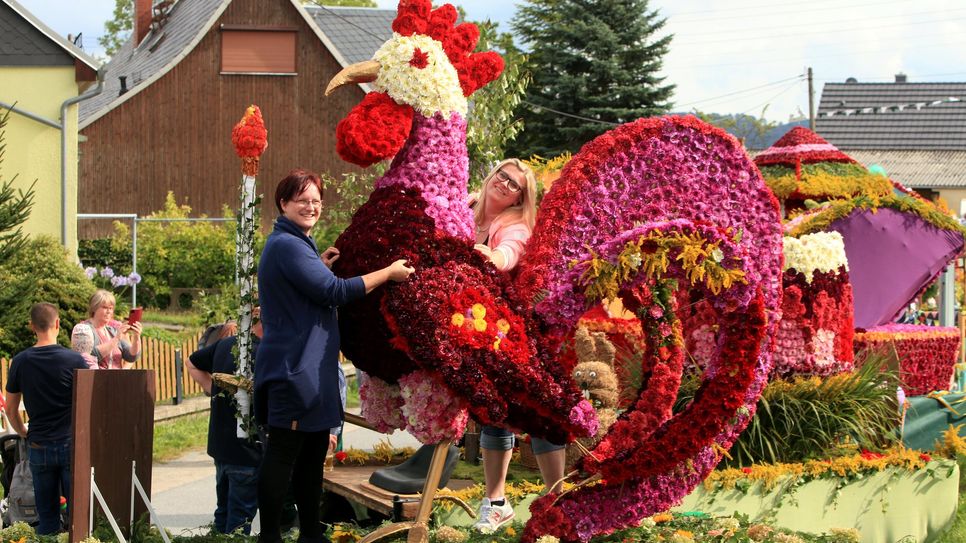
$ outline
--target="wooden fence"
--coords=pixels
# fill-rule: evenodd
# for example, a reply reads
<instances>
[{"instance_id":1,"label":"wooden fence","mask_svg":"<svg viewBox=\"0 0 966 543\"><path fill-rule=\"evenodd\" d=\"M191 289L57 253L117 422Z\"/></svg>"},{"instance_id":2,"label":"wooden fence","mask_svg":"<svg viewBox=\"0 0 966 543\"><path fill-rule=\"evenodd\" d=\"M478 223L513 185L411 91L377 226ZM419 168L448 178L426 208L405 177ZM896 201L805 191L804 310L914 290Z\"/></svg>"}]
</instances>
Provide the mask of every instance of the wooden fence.
<instances>
[{"instance_id":1,"label":"wooden fence","mask_svg":"<svg viewBox=\"0 0 966 543\"><path fill-rule=\"evenodd\" d=\"M178 376L176 360L180 349L181 365L180 378L183 388L183 397L195 396L203 394L202 389L189 375L184 361L196 350L199 337L194 337L178 345L174 345L152 338L142 338L142 353L135 365L136 368L154 370L155 374L157 397L157 403L164 403L171 402L176 395ZM0 389L5 392L5 388L10 361L4 358L0 358Z\"/></svg>"}]
</instances>

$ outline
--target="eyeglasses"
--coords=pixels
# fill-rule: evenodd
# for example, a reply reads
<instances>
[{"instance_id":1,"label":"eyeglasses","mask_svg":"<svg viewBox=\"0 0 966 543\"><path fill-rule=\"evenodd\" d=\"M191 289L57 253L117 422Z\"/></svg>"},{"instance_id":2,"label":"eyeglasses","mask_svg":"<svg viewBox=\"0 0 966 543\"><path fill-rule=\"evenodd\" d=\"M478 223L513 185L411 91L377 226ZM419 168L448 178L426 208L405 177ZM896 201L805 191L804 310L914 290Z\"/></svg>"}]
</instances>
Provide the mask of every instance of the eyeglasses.
<instances>
[{"instance_id":1,"label":"eyeglasses","mask_svg":"<svg viewBox=\"0 0 966 543\"><path fill-rule=\"evenodd\" d=\"M496 172L497 180L508 188L509 191L514 193L522 191L522 186L508 174L501 169Z\"/></svg>"},{"instance_id":2,"label":"eyeglasses","mask_svg":"<svg viewBox=\"0 0 966 543\"><path fill-rule=\"evenodd\" d=\"M321 208L322 205L322 201L317 199L300 199L298 200L294 200L293 202L301 207L305 208L308 207L312 207Z\"/></svg>"}]
</instances>

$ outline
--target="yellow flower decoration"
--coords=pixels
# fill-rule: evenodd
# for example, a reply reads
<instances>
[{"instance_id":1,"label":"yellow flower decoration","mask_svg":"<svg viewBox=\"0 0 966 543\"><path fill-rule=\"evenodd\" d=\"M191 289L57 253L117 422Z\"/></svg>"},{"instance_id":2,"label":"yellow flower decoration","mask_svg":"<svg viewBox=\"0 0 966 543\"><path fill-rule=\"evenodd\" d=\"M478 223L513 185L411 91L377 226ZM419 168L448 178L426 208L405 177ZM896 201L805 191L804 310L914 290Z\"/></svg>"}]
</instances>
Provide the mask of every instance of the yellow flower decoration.
<instances>
[{"instance_id":1,"label":"yellow flower decoration","mask_svg":"<svg viewBox=\"0 0 966 543\"><path fill-rule=\"evenodd\" d=\"M453 313L451 320L452 325L458 327L462 327L465 322L465 315L458 313Z\"/></svg>"},{"instance_id":2,"label":"yellow flower decoration","mask_svg":"<svg viewBox=\"0 0 966 543\"><path fill-rule=\"evenodd\" d=\"M482 318L477 318L473 320L473 324L476 331L481 332L485 331L488 326L486 321Z\"/></svg>"},{"instance_id":3,"label":"yellow flower decoration","mask_svg":"<svg viewBox=\"0 0 966 543\"><path fill-rule=\"evenodd\" d=\"M493 349L497 351L498 351L500 346L501 340L502 339L498 338L494 341L493 345Z\"/></svg>"},{"instance_id":4,"label":"yellow flower decoration","mask_svg":"<svg viewBox=\"0 0 966 543\"><path fill-rule=\"evenodd\" d=\"M474 319L483 319L486 315L486 307L478 303L473 305L471 310L473 315Z\"/></svg>"},{"instance_id":5,"label":"yellow flower decoration","mask_svg":"<svg viewBox=\"0 0 966 543\"><path fill-rule=\"evenodd\" d=\"M497 321L497 327L499 331L504 333L505 335L510 329L510 325L508 321L504 319L501 319Z\"/></svg>"}]
</instances>

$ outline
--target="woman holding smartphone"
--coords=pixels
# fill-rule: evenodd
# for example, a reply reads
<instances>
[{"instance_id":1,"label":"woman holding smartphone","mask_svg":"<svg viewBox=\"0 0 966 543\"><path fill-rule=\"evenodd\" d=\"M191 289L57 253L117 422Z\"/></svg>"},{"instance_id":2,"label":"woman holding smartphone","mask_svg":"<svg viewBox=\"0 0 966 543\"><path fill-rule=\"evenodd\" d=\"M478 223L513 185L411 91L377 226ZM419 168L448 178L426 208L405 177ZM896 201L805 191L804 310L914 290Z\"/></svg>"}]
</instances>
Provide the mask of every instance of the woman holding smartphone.
<instances>
[{"instance_id":1,"label":"woman holding smartphone","mask_svg":"<svg viewBox=\"0 0 966 543\"><path fill-rule=\"evenodd\" d=\"M127 323L116 320L114 314L116 300L113 294L105 290L99 289L92 296L89 305L88 319L77 324L72 331L72 347L76 351L75 344L81 343L80 338L93 337L93 344L89 354L96 360L98 369L130 369L140 355L142 326L140 322Z\"/></svg>"}]
</instances>

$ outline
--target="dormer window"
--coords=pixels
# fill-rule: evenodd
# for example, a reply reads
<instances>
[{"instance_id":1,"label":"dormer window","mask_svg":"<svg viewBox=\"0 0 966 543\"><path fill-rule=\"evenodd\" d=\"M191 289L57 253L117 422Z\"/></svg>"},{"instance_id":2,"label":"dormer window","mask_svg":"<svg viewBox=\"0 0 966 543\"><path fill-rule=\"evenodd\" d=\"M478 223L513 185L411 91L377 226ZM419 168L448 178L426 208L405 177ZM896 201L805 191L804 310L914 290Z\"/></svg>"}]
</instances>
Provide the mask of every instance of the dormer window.
<instances>
[{"instance_id":1,"label":"dormer window","mask_svg":"<svg viewBox=\"0 0 966 543\"><path fill-rule=\"evenodd\" d=\"M221 74L270 75L296 75L296 46L297 28L272 28L235 25L221 25Z\"/></svg>"}]
</instances>

